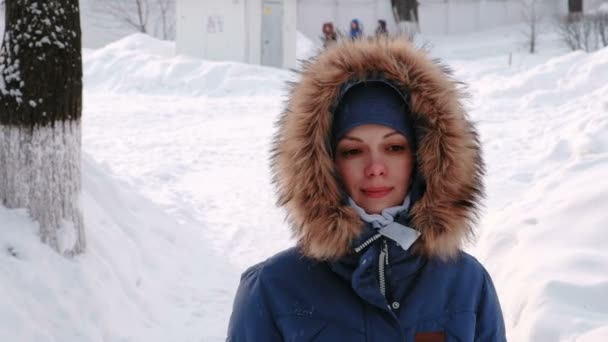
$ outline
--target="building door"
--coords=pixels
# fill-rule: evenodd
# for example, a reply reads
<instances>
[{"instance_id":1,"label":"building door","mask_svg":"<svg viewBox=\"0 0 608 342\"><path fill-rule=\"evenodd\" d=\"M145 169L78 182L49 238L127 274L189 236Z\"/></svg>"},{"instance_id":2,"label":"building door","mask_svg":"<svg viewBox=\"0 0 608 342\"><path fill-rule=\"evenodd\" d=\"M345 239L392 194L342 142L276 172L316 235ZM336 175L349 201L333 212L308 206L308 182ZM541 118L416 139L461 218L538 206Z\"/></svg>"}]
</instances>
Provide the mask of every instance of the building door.
<instances>
[{"instance_id":1,"label":"building door","mask_svg":"<svg viewBox=\"0 0 608 342\"><path fill-rule=\"evenodd\" d=\"M283 55L282 32L283 14L282 1L278 0L263 0L262 17L262 35L261 64L264 65L276 67L283 67Z\"/></svg>"}]
</instances>

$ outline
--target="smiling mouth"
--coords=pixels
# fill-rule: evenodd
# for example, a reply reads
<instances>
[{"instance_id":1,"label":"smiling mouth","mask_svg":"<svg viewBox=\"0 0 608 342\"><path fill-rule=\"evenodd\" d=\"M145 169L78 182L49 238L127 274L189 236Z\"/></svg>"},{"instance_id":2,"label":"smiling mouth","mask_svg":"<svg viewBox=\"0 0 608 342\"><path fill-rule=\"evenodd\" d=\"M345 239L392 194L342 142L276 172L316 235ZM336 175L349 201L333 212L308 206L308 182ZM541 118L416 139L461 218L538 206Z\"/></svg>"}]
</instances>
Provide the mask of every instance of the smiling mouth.
<instances>
[{"instance_id":1,"label":"smiling mouth","mask_svg":"<svg viewBox=\"0 0 608 342\"><path fill-rule=\"evenodd\" d=\"M371 188L363 189L362 191L367 197L376 199L385 197L386 195L392 191L392 188L384 187L380 188Z\"/></svg>"}]
</instances>

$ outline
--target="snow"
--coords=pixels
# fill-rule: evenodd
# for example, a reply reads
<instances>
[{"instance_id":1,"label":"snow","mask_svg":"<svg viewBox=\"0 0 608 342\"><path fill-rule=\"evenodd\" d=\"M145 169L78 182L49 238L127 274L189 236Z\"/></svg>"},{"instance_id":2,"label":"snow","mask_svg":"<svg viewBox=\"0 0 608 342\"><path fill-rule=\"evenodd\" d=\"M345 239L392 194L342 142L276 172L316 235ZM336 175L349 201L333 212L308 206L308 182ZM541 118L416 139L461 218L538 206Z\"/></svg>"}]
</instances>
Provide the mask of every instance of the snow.
<instances>
[{"instance_id":1,"label":"snow","mask_svg":"<svg viewBox=\"0 0 608 342\"><path fill-rule=\"evenodd\" d=\"M321 44L310 39L301 32L297 30L296 53L296 57L298 61L306 60L314 56L318 52L320 48L322 48Z\"/></svg>"},{"instance_id":2,"label":"snow","mask_svg":"<svg viewBox=\"0 0 608 342\"><path fill-rule=\"evenodd\" d=\"M139 35L133 35L104 47L84 52L83 175L82 203L88 242L88 252L72 260L61 257L38 241L37 227L22 210L0 208L0 245L5 252L0 262L0 341L223 341L239 276L245 268L293 244L282 210L275 207L268 166L269 146L286 93L284 82L296 76L288 71L236 63L205 61L173 55L174 44ZM608 48L593 53L569 52L549 33L540 40L538 55L526 55L519 28L511 26L467 35L426 37L433 55L444 59L467 84L473 98L465 103L480 131L487 165L487 199L476 243L466 248L484 263L494 279L502 305L510 341L608 341L608 236L606 232L608 197L608 99ZM314 45L299 35L298 56L306 56Z\"/></svg>"},{"instance_id":3,"label":"snow","mask_svg":"<svg viewBox=\"0 0 608 342\"><path fill-rule=\"evenodd\" d=\"M226 318L226 313L216 312L216 308L229 306L231 289L224 286L224 274L234 274L234 268L208 253L209 247L198 237L200 228L186 223L179 224L148 200L137 194L137 190L125 184L114 175L111 170L86 156L83 161L83 203L88 243L87 253L72 260L64 258L39 242L36 234L37 224L31 222L23 210L0 208L0 220L3 230L0 242L6 252L0 266L2 296L0 314L0 340L12 341L200 341L204 337L219 338L207 331L207 326L221 326Z\"/></svg>"},{"instance_id":4,"label":"snow","mask_svg":"<svg viewBox=\"0 0 608 342\"><path fill-rule=\"evenodd\" d=\"M205 62L185 56L174 57L175 43L158 40L143 34L135 34L96 50L86 50L83 58L86 90L96 93L135 94L187 97L207 96L212 97L275 95L277 89L282 87L288 75L288 71L279 71L266 67L255 67L245 64L229 62Z\"/></svg>"}]
</instances>

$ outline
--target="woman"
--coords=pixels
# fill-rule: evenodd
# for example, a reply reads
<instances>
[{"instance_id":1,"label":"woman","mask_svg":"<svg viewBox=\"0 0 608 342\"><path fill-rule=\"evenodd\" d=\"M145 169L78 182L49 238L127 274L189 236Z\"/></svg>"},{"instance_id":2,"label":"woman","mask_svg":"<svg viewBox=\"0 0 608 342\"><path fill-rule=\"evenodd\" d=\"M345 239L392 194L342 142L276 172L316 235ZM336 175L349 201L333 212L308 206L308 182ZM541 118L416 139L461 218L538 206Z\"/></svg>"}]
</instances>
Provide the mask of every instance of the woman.
<instances>
[{"instance_id":1,"label":"woman","mask_svg":"<svg viewBox=\"0 0 608 342\"><path fill-rule=\"evenodd\" d=\"M337 42L337 35L334 29L333 23L329 22L327 22L323 24L322 28L323 38L322 36L323 45L324 49L329 47Z\"/></svg>"},{"instance_id":2,"label":"woman","mask_svg":"<svg viewBox=\"0 0 608 342\"><path fill-rule=\"evenodd\" d=\"M376 37L388 37L388 33L387 24L385 20L380 19L379 21L378 19L378 25L377 25L375 33Z\"/></svg>"},{"instance_id":3,"label":"woman","mask_svg":"<svg viewBox=\"0 0 608 342\"><path fill-rule=\"evenodd\" d=\"M351 40L355 40L362 37L363 35L363 31L362 31L360 23L358 19L352 19L350 25L350 36Z\"/></svg>"},{"instance_id":4,"label":"woman","mask_svg":"<svg viewBox=\"0 0 608 342\"><path fill-rule=\"evenodd\" d=\"M446 68L432 62L427 55L402 40L373 39L342 43L322 53L304 68L300 82L295 84L274 141L272 167L280 204L286 208L297 245L245 271L237 293L228 331L229 341L505 341L505 330L499 302L489 275L478 261L461 250L462 241L470 235L483 192L483 168L478 137L460 102L464 95Z\"/></svg>"}]
</instances>

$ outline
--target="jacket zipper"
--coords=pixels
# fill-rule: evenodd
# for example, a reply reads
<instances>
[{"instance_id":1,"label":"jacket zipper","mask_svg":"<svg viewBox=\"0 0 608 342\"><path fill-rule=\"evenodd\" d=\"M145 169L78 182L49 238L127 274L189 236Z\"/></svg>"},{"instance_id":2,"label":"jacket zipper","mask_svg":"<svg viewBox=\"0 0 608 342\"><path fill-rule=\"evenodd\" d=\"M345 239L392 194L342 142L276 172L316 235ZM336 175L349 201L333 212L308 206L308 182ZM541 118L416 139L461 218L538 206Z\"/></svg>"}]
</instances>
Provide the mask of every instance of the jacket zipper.
<instances>
[{"instance_id":1,"label":"jacket zipper","mask_svg":"<svg viewBox=\"0 0 608 342\"><path fill-rule=\"evenodd\" d=\"M380 291L386 300L386 266L388 266L388 246L386 241L384 238L382 247L379 256L379 265L378 269L379 275L379 283Z\"/></svg>"},{"instance_id":2,"label":"jacket zipper","mask_svg":"<svg viewBox=\"0 0 608 342\"><path fill-rule=\"evenodd\" d=\"M383 243L380 251L379 258L378 272L379 286L380 291L386 300L386 268L389 264L388 245L385 238L383 239ZM373 236L354 249L357 254L367 247L377 240L383 236L379 232Z\"/></svg>"}]
</instances>

